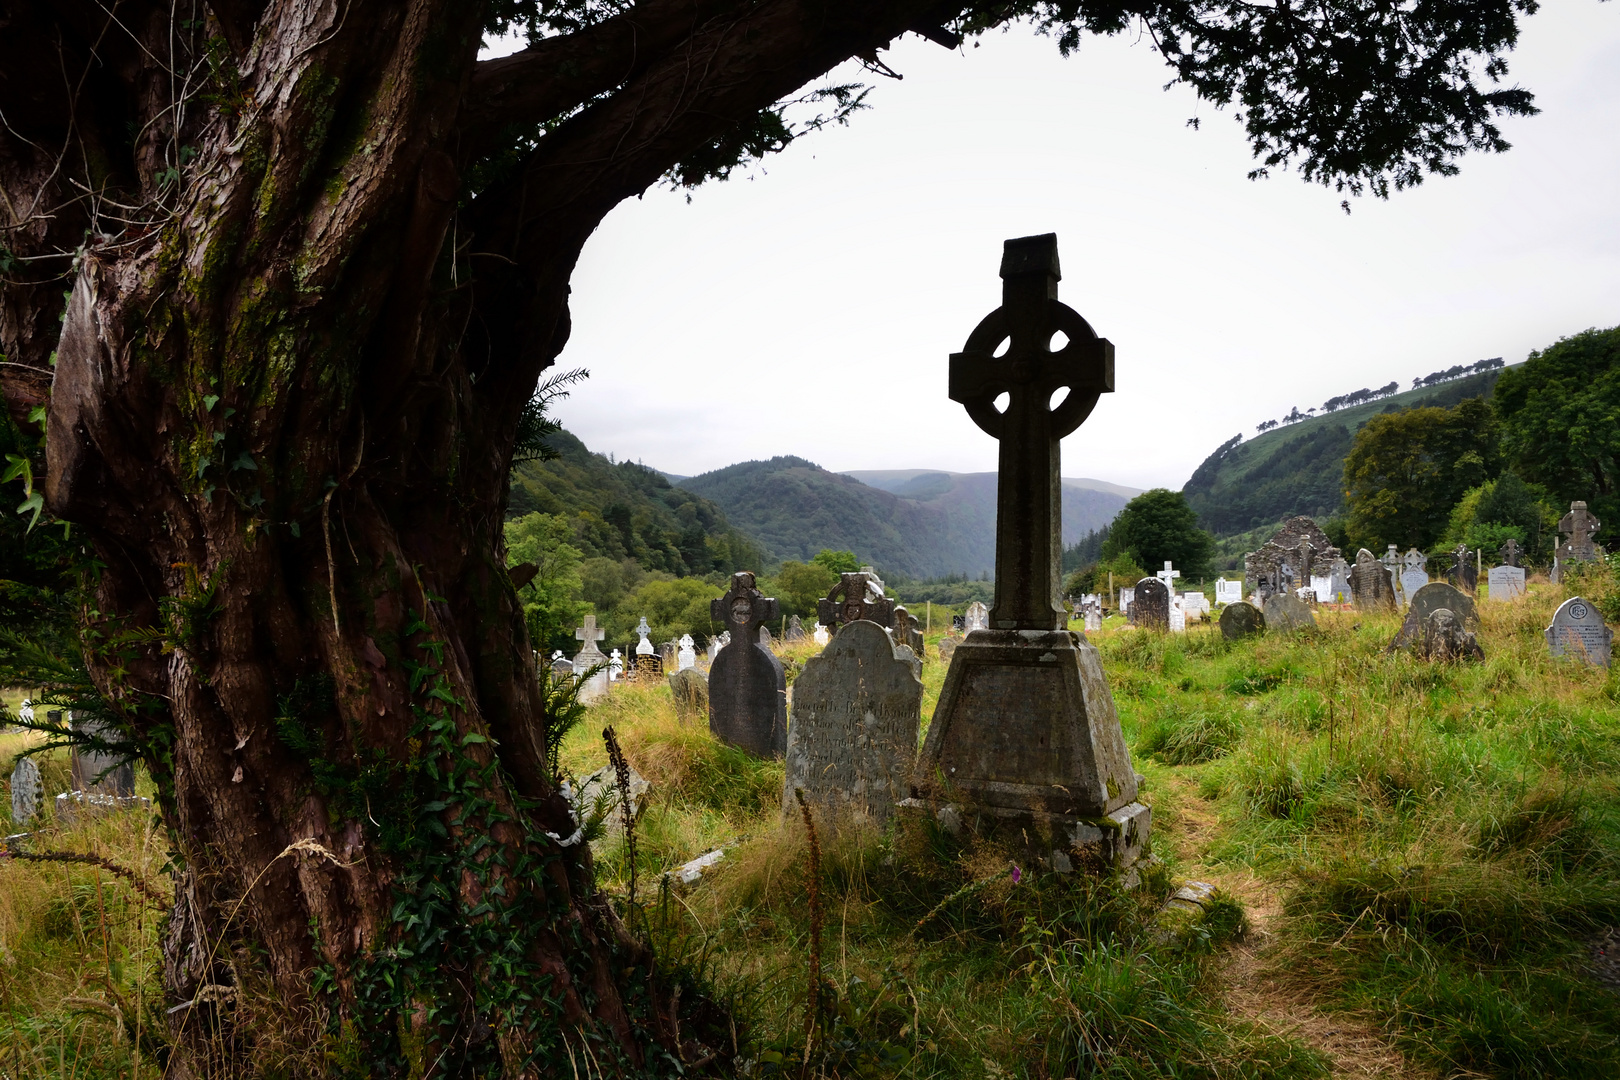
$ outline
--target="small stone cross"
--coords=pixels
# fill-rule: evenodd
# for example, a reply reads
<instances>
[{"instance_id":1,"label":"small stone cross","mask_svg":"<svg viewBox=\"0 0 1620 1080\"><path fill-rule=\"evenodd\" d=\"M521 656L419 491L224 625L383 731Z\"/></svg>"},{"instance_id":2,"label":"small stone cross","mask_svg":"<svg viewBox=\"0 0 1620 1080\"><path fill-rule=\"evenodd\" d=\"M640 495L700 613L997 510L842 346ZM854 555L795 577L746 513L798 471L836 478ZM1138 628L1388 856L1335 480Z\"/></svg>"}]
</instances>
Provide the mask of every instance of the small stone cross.
<instances>
[{"instance_id":1,"label":"small stone cross","mask_svg":"<svg viewBox=\"0 0 1620 1080\"><path fill-rule=\"evenodd\" d=\"M1512 566L1516 567L1520 565L1519 560L1522 555L1522 549L1515 539L1510 538L1500 549L1499 558L1501 565Z\"/></svg>"},{"instance_id":2,"label":"small stone cross","mask_svg":"<svg viewBox=\"0 0 1620 1080\"><path fill-rule=\"evenodd\" d=\"M778 617L777 599L764 597L755 586L755 574L744 571L733 574L730 590L723 597L711 600L711 615L714 621L726 625L734 639L754 645L759 645L759 628Z\"/></svg>"},{"instance_id":3,"label":"small stone cross","mask_svg":"<svg viewBox=\"0 0 1620 1080\"><path fill-rule=\"evenodd\" d=\"M636 648L637 655L651 655L656 651L649 640L651 629L645 616L641 616L636 632L641 638Z\"/></svg>"},{"instance_id":4,"label":"small stone cross","mask_svg":"<svg viewBox=\"0 0 1620 1080\"><path fill-rule=\"evenodd\" d=\"M1595 536L1602 524L1588 510L1587 504L1583 501L1573 501L1569 511L1561 520L1558 527L1560 532L1566 536L1565 548L1569 554L1569 558L1589 560L1596 558Z\"/></svg>"},{"instance_id":5,"label":"small stone cross","mask_svg":"<svg viewBox=\"0 0 1620 1080\"><path fill-rule=\"evenodd\" d=\"M575 631L574 636L579 640L585 643L585 651L594 651L594 645L605 638L605 630L597 629L596 618L594 614L589 614L584 617L582 626Z\"/></svg>"},{"instance_id":6,"label":"small stone cross","mask_svg":"<svg viewBox=\"0 0 1620 1080\"><path fill-rule=\"evenodd\" d=\"M1113 392L1114 349L1077 312L1057 300L1057 286L1061 277L1055 233L1006 241L1000 271L1003 283L1003 303L972 331L962 352L950 357L949 394L984 432L999 440L995 597L989 628L1058 631L1067 624L1059 593L1061 546L1060 440L1086 420L1102 393ZM1060 332L1068 340L1054 352L1050 343ZM1008 399L1004 409L996 405L1003 394ZM1004 341L1008 344L1004 355L995 355Z\"/></svg>"},{"instance_id":7,"label":"small stone cross","mask_svg":"<svg viewBox=\"0 0 1620 1080\"><path fill-rule=\"evenodd\" d=\"M1164 569L1153 576L1164 582L1168 594L1175 594L1174 579L1182 576L1181 571L1172 569L1172 562L1167 560L1164 564Z\"/></svg>"}]
</instances>

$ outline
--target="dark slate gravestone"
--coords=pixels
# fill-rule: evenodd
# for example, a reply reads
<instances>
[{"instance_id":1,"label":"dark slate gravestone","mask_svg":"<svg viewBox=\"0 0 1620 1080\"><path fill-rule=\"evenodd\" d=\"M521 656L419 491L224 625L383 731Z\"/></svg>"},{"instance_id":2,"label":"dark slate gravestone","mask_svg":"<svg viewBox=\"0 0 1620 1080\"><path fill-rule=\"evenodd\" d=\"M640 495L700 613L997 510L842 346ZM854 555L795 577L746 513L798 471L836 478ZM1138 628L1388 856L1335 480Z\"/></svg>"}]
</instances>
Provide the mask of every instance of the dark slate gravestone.
<instances>
[{"instance_id":1,"label":"dark slate gravestone","mask_svg":"<svg viewBox=\"0 0 1620 1080\"><path fill-rule=\"evenodd\" d=\"M1133 602L1130 609L1130 622L1139 628L1167 632L1170 626L1170 604L1168 590L1163 581L1156 578L1143 578L1135 586Z\"/></svg>"},{"instance_id":2,"label":"dark slate gravestone","mask_svg":"<svg viewBox=\"0 0 1620 1080\"><path fill-rule=\"evenodd\" d=\"M74 791L126 798L134 795L134 777L132 764L128 758L80 745L74 747L71 756L71 784ZM95 718L70 714L70 725L74 730L95 738L113 742L120 738L111 728Z\"/></svg>"},{"instance_id":3,"label":"dark slate gravestone","mask_svg":"<svg viewBox=\"0 0 1620 1080\"><path fill-rule=\"evenodd\" d=\"M818 601L818 620L830 630L853 621L864 620L875 622L886 628L892 626L895 601L883 596L882 588L875 575L865 571L841 573L839 581L823 600Z\"/></svg>"},{"instance_id":4,"label":"dark slate gravestone","mask_svg":"<svg viewBox=\"0 0 1620 1080\"><path fill-rule=\"evenodd\" d=\"M777 600L763 596L755 586L755 575L749 571L733 574L731 588L725 596L711 601L711 618L731 632L731 641L717 653L709 674L709 715L711 731L721 740L761 757L782 755L786 745L786 686L784 669L769 649L760 643L760 628L778 616Z\"/></svg>"},{"instance_id":5,"label":"dark slate gravestone","mask_svg":"<svg viewBox=\"0 0 1620 1080\"><path fill-rule=\"evenodd\" d=\"M862 814L881 824L889 819L897 802L907 797L907 783L916 757L923 687L913 668L878 624L860 619L842 626L822 653L808 660L795 680L782 806L785 813L797 814L795 789L802 789L807 800L826 810Z\"/></svg>"},{"instance_id":6,"label":"dark slate gravestone","mask_svg":"<svg viewBox=\"0 0 1620 1080\"><path fill-rule=\"evenodd\" d=\"M984 629L974 629L955 651L912 783L917 803L948 819L1023 847L1030 856L1061 872L1072 868L1072 856L1085 852L1124 869L1143 854L1150 827L1150 809L1136 801L1137 781L1097 650L1068 628L1060 597L1060 439L1076 429L1113 384L1113 350L1078 314L1055 298L1059 273L1055 235L1008 240L1002 265L1003 303L974 329L963 351L950 359L949 392L980 428L998 441L995 599ZM1050 350L1058 331L1068 340L1057 352ZM1000 395L1008 397L1004 412L995 407Z\"/></svg>"},{"instance_id":7,"label":"dark slate gravestone","mask_svg":"<svg viewBox=\"0 0 1620 1080\"><path fill-rule=\"evenodd\" d=\"M1220 631L1227 640L1238 640L1263 633L1266 628L1266 619L1260 609L1249 603L1240 601L1228 605L1223 611L1219 620Z\"/></svg>"},{"instance_id":8,"label":"dark slate gravestone","mask_svg":"<svg viewBox=\"0 0 1620 1080\"><path fill-rule=\"evenodd\" d=\"M1453 564L1451 575L1451 584L1471 595L1476 591L1478 579L1477 555L1464 544L1459 544L1451 553Z\"/></svg>"},{"instance_id":9,"label":"dark slate gravestone","mask_svg":"<svg viewBox=\"0 0 1620 1080\"><path fill-rule=\"evenodd\" d=\"M1291 591L1272 595L1265 600L1264 607L1265 624L1268 631L1284 634L1315 626L1314 615L1306 602Z\"/></svg>"},{"instance_id":10,"label":"dark slate gravestone","mask_svg":"<svg viewBox=\"0 0 1620 1080\"><path fill-rule=\"evenodd\" d=\"M1358 552L1355 564L1350 569L1350 589L1353 602L1357 608L1372 611L1393 611L1396 607L1395 594L1389 570L1363 548Z\"/></svg>"},{"instance_id":11,"label":"dark slate gravestone","mask_svg":"<svg viewBox=\"0 0 1620 1080\"><path fill-rule=\"evenodd\" d=\"M1545 632L1551 655L1557 657L1573 657L1595 666L1608 666L1611 662L1613 633L1596 607L1582 597L1573 597L1559 606Z\"/></svg>"},{"instance_id":12,"label":"dark slate gravestone","mask_svg":"<svg viewBox=\"0 0 1620 1080\"><path fill-rule=\"evenodd\" d=\"M1398 634L1390 646L1391 651L1417 642L1423 637L1425 622L1433 612L1443 609L1449 610L1466 631L1478 631L1479 623L1475 601L1453 585L1443 582L1432 582L1421 587L1412 595L1407 615Z\"/></svg>"}]
</instances>

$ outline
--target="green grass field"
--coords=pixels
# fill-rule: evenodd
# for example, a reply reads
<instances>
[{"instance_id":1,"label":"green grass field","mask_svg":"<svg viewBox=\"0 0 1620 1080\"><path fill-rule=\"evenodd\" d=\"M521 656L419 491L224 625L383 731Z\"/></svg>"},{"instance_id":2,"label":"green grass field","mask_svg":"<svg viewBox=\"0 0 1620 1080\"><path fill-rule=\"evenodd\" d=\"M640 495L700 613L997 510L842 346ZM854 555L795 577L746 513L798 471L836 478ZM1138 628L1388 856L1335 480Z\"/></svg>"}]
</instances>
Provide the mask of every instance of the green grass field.
<instances>
[{"instance_id":1,"label":"green grass field","mask_svg":"<svg viewBox=\"0 0 1620 1080\"><path fill-rule=\"evenodd\" d=\"M1131 891L1095 877L1012 875L1013 856L909 820L883 834L859 823L816 822L818 916L811 913L810 838L800 817L781 813L782 768L715 743L702 720L681 723L665 686L619 688L564 743L562 766L579 777L607 762L599 732L609 723L653 790L637 829L635 905L622 835L599 840L598 879L633 925L650 933L663 960L730 1007L748 1075L1060 1080L1065 1077L1612 1077L1620 1073L1620 998L1594 976L1593 941L1620 922L1620 683L1607 670L1549 659L1541 631L1567 589L1541 583L1521 602L1481 605L1484 664L1432 665L1387 651L1397 619L1322 611L1317 630L1228 644L1208 622L1168 637L1110 625L1095 636L1154 819L1155 868ZM158 914L118 880L91 867L0 862L0 1069L8 1076L130 1076L156 1052ZM40 846L104 854L162 887L162 834L134 814L77 827L50 826ZM1220 887L1204 919L1162 916L1161 904L1180 878ZM671 887L661 873L718 846L728 854L693 887ZM945 673L937 658L924 665L925 719L933 710ZM811 934L820 934L818 1008L810 1011ZM0 739L0 764L8 768L20 737ZM792 674L814 646L783 653ZM1587 582L1611 606L1612 585Z\"/></svg>"}]
</instances>

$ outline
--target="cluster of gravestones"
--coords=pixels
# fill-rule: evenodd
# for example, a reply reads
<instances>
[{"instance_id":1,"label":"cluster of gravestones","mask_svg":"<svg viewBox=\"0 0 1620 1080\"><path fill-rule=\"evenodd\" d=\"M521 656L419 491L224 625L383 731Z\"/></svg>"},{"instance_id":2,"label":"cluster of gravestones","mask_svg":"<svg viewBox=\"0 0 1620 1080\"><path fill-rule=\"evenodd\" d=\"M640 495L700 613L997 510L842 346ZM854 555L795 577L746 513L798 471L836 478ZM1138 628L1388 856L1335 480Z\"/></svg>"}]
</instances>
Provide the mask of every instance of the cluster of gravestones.
<instances>
[{"instance_id":1,"label":"cluster of gravestones","mask_svg":"<svg viewBox=\"0 0 1620 1080\"><path fill-rule=\"evenodd\" d=\"M55 813L58 821L65 822L80 814L112 811L150 806L150 800L134 795L134 766L128 759L76 744L71 753L71 790L55 795ZM32 757L21 757L14 765L10 783L12 824L20 830L26 829L45 808L45 791L41 772ZM49 721L61 723L92 738L103 738L109 735L95 719L74 716L68 711L51 710L46 714Z\"/></svg>"},{"instance_id":2,"label":"cluster of gravestones","mask_svg":"<svg viewBox=\"0 0 1620 1080\"><path fill-rule=\"evenodd\" d=\"M783 669L758 636L777 614L776 600L759 594L753 574L738 573L712 613L733 635L710 667L708 705L715 736L757 754L785 756L784 810L792 811L800 796L815 806L884 821L898 812L933 817L946 831L997 837L1053 870L1067 871L1079 860L1127 870L1145 851L1152 815L1136 798L1137 782L1096 648L1067 629L1068 613L1060 597L1059 440L1077 427L1112 383L1113 348L1056 297L1058 270L1054 236L1008 241L1002 267L1004 303L975 329L962 352L951 356L950 394L1000 446L994 604L973 603L940 644L949 669L925 744L920 748L922 631L869 570L845 574L817 607L820 623L834 631L822 652L808 660L794 682L790 725ZM1049 346L1059 330L1068 342L1055 352Z\"/></svg>"}]
</instances>

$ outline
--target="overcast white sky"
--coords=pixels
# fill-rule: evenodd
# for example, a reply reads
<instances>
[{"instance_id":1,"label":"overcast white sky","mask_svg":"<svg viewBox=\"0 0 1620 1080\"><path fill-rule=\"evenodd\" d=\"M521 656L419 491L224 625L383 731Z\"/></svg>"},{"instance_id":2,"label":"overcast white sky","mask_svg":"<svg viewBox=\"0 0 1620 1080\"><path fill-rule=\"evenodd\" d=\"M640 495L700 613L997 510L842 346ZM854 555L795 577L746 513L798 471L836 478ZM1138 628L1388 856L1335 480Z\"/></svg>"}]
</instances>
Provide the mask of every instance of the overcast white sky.
<instances>
[{"instance_id":1,"label":"overcast white sky","mask_svg":"<svg viewBox=\"0 0 1620 1080\"><path fill-rule=\"evenodd\" d=\"M1117 347L1116 390L1064 444L1063 474L1177 489L1212 448L1240 431L1343 392L1498 355L1513 363L1564 335L1620 322L1620 3L1554 0L1528 20L1508 78L1535 91L1542 115L1503 123L1512 151L1463 158L1461 175L1340 211L1340 196L1283 173L1255 183L1240 126L1181 87L1163 92L1169 69L1144 40L1091 38L1067 61L1050 41L1021 28L954 52L910 36L883 57L905 80L882 80L850 127L814 133L742 177L685 194L656 189L615 209L586 247L573 283L573 337L559 364L593 372L556 414L593 449L686 475L778 454L798 454L831 469L928 468L976 472L996 468L996 447L946 395L947 357L999 299L998 259L1004 238L1056 231L1065 275L1059 294Z\"/></svg>"}]
</instances>

